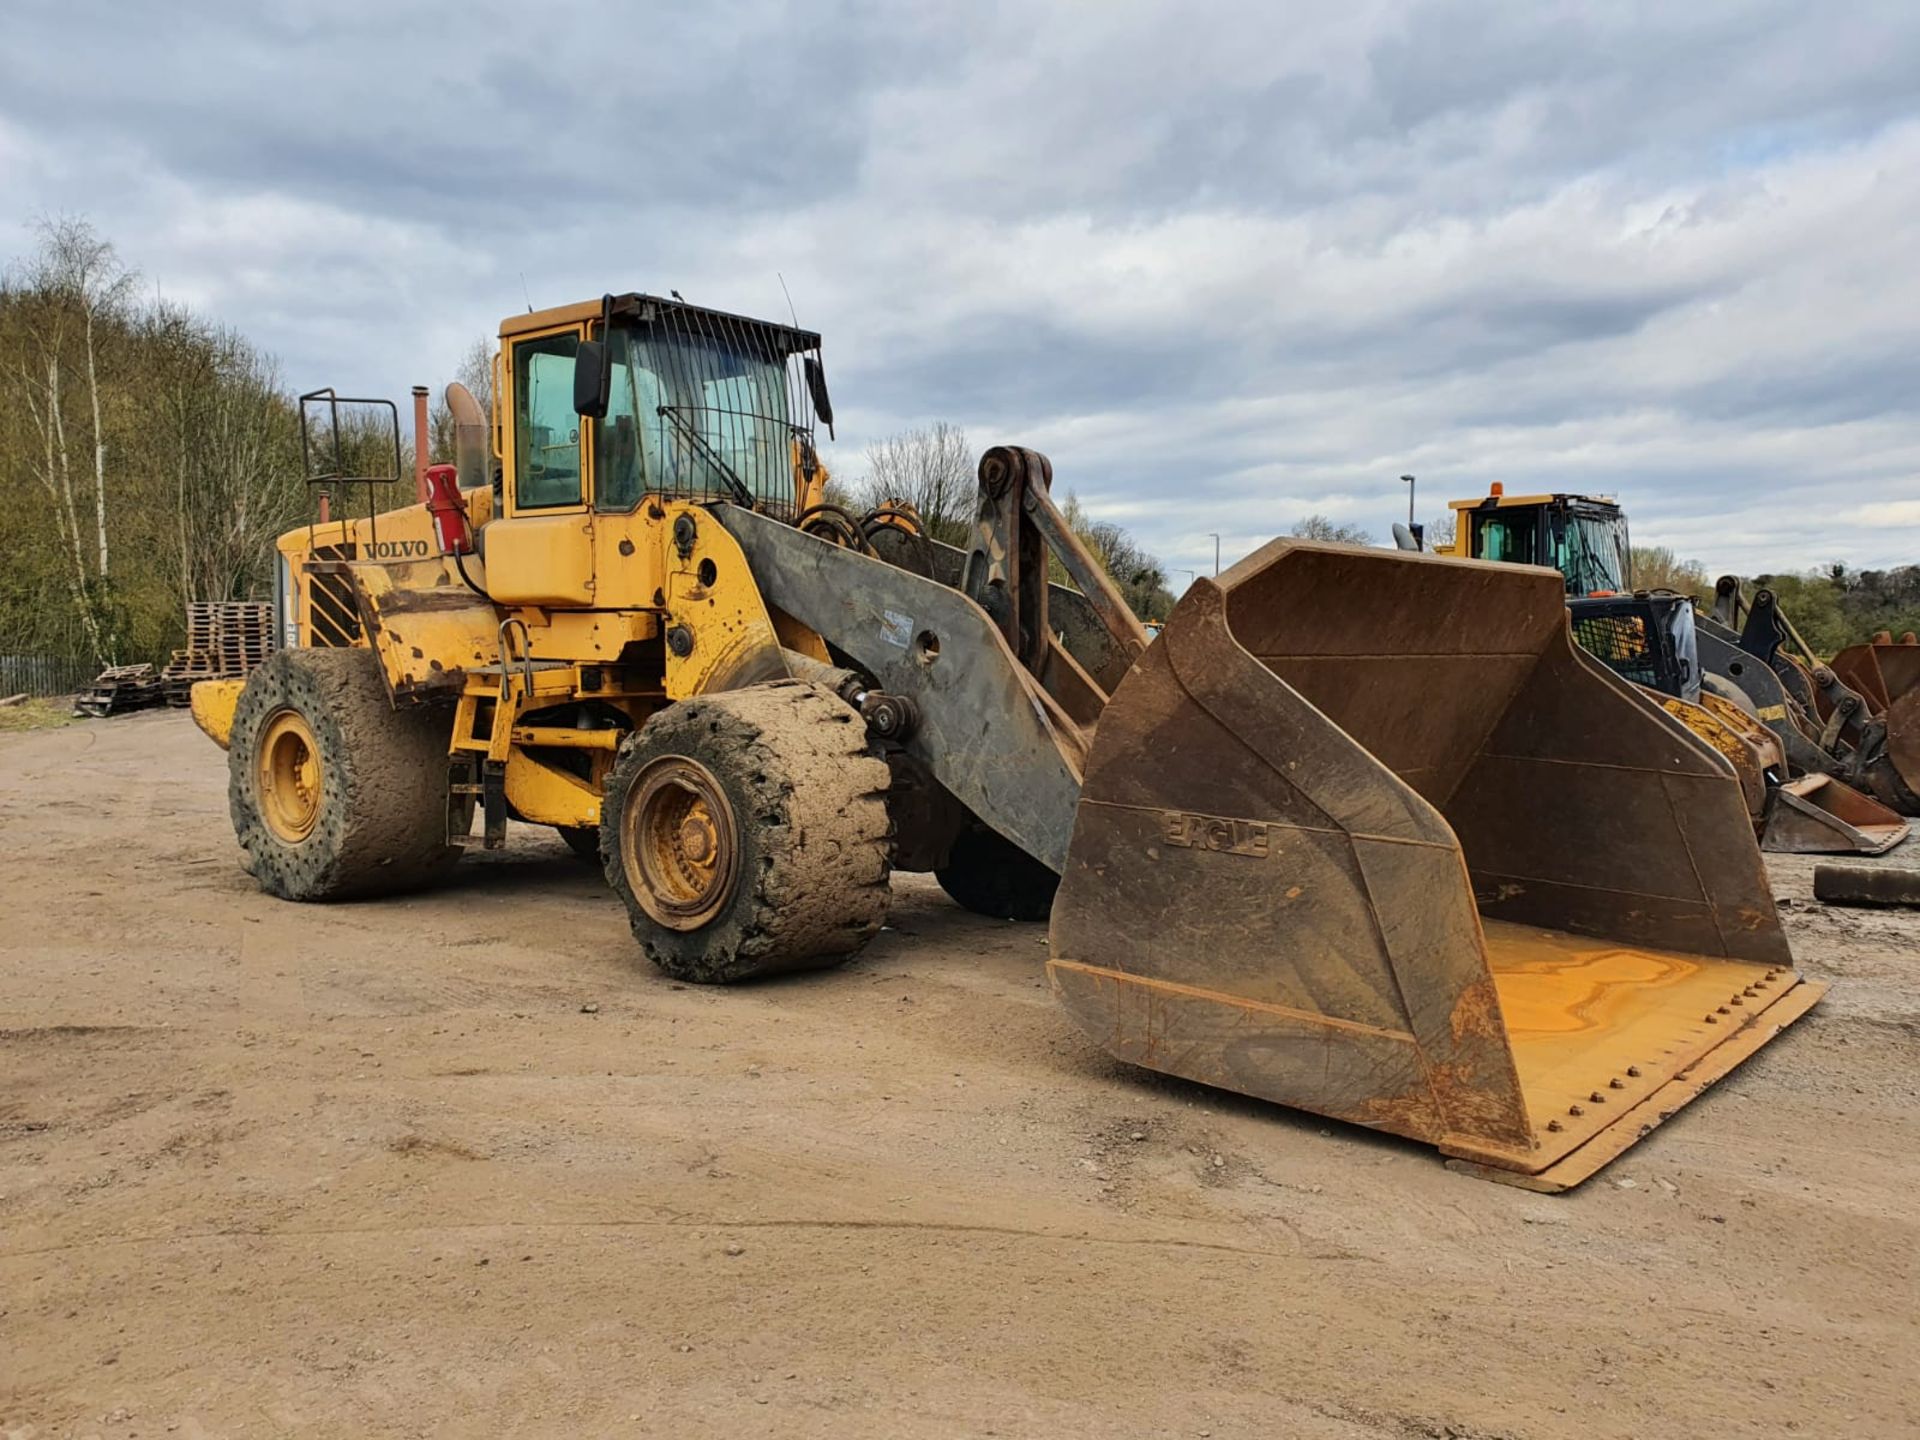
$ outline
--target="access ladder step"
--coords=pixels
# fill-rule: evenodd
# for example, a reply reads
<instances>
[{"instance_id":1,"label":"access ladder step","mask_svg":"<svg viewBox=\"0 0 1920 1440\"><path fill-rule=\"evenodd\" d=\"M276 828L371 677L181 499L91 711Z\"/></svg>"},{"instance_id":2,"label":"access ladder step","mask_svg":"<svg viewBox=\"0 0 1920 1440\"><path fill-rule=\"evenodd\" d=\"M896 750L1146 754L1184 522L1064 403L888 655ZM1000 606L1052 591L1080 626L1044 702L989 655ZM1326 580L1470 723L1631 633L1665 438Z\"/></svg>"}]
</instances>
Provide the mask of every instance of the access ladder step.
<instances>
[{"instance_id":1,"label":"access ladder step","mask_svg":"<svg viewBox=\"0 0 1920 1440\"><path fill-rule=\"evenodd\" d=\"M489 760L482 763L482 803L484 811L484 847L490 850L501 849L505 844L507 811L504 788L505 763Z\"/></svg>"}]
</instances>

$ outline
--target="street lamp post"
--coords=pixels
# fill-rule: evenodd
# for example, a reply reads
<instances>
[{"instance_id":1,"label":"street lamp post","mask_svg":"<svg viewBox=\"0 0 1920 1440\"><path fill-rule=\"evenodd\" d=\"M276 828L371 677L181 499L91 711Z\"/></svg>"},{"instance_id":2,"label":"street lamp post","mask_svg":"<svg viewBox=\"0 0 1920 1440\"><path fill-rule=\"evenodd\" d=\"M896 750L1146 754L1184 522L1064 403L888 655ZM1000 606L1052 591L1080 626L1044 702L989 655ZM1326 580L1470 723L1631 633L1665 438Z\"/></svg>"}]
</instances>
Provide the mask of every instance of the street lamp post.
<instances>
[{"instance_id":1,"label":"street lamp post","mask_svg":"<svg viewBox=\"0 0 1920 1440\"><path fill-rule=\"evenodd\" d=\"M1217 578L1220 568L1220 534L1209 531L1210 537L1214 543L1215 552L1213 573Z\"/></svg>"},{"instance_id":2,"label":"street lamp post","mask_svg":"<svg viewBox=\"0 0 1920 1440\"><path fill-rule=\"evenodd\" d=\"M1416 476L1404 473L1400 478L1408 487L1408 502L1409 506L1407 528L1415 549L1424 549L1424 529L1415 519Z\"/></svg>"}]
</instances>

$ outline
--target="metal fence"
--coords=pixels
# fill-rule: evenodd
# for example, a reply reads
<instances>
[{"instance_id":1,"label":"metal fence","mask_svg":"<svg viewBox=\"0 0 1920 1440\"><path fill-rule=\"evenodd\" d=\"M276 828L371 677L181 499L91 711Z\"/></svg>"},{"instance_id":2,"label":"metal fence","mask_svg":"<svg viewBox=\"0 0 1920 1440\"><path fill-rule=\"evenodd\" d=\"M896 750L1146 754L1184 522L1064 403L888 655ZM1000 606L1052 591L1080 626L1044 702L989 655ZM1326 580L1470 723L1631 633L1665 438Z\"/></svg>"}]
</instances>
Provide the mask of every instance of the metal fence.
<instances>
[{"instance_id":1,"label":"metal fence","mask_svg":"<svg viewBox=\"0 0 1920 1440\"><path fill-rule=\"evenodd\" d=\"M0 654L0 697L21 693L39 697L70 694L84 687L98 674L99 666L90 660L60 656Z\"/></svg>"}]
</instances>

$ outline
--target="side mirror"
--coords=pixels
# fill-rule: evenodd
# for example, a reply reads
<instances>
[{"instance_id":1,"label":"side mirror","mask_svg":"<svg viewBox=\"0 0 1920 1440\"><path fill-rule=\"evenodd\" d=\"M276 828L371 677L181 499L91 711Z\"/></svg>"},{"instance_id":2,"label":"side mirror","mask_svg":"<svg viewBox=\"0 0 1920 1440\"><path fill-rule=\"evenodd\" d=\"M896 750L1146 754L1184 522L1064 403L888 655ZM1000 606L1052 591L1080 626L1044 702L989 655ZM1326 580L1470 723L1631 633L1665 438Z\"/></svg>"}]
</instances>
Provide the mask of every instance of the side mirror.
<instances>
[{"instance_id":1,"label":"side mirror","mask_svg":"<svg viewBox=\"0 0 1920 1440\"><path fill-rule=\"evenodd\" d=\"M816 415L827 427L832 439L834 419L833 411L822 364L816 356L806 356L803 360L803 370L807 387Z\"/></svg>"},{"instance_id":2,"label":"side mirror","mask_svg":"<svg viewBox=\"0 0 1920 1440\"><path fill-rule=\"evenodd\" d=\"M609 408L611 376L611 355L604 340L584 340L579 343L574 364L574 409L580 416L603 420Z\"/></svg>"}]
</instances>

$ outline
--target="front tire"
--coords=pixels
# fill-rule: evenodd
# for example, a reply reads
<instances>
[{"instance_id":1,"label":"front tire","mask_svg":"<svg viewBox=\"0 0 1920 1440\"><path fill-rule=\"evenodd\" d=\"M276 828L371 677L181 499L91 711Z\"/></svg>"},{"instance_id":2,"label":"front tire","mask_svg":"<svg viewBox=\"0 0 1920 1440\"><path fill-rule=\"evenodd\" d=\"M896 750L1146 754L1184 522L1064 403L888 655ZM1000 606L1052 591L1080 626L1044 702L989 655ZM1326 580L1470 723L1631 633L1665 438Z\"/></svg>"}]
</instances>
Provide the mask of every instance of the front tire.
<instances>
[{"instance_id":1,"label":"front tire","mask_svg":"<svg viewBox=\"0 0 1920 1440\"><path fill-rule=\"evenodd\" d=\"M623 746L606 780L600 841L608 882L627 906L634 934L652 962L677 980L722 983L842 963L860 950L882 925L889 901L888 767L868 753L864 724L853 710L824 687L807 682L781 681L677 702L656 713Z\"/></svg>"},{"instance_id":2,"label":"front tire","mask_svg":"<svg viewBox=\"0 0 1920 1440\"><path fill-rule=\"evenodd\" d=\"M358 647L282 650L250 675L237 705L229 741L229 797L232 820L250 871L266 892L299 902L359 898L414 890L440 877L462 854L448 842L450 710L440 707L393 707L373 652Z\"/></svg>"}]
</instances>

